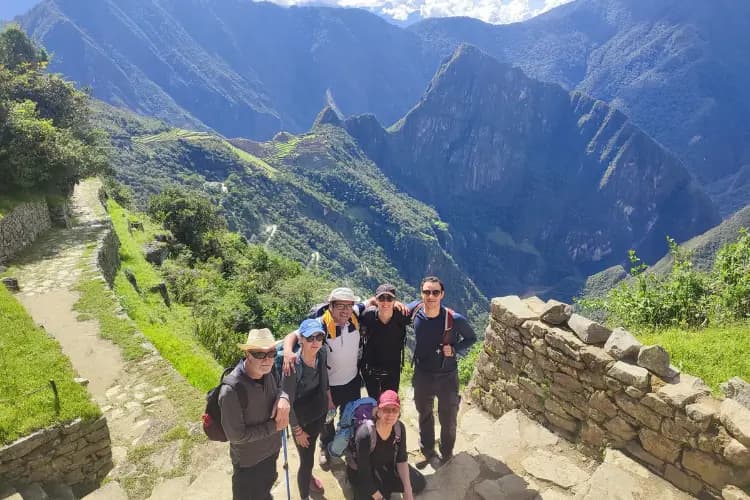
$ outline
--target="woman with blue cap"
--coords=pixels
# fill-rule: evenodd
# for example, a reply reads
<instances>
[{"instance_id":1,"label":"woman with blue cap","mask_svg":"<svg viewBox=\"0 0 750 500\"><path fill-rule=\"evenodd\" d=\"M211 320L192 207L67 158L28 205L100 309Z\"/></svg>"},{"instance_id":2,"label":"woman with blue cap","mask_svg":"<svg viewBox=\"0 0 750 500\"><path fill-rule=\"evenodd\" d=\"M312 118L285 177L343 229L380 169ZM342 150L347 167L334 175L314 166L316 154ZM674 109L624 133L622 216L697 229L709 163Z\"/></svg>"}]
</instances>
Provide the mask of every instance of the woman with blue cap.
<instances>
[{"instance_id":1,"label":"woman with blue cap","mask_svg":"<svg viewBox=\"0 0 750 500\"><path fill-rule=\"evenodd\" d=\"M317 437L323 428L328 410L334 407L330 394L326 361L326 349L321 349L326 339L325 327L319 319L306 319L300 324L299 333L302 340L300 349L296 354L293 371L283 378L283 389L288 395L291 403L290 422L300 461L297 478L301 499L307 499L310 492L323 493L323 483L312 475Z\"/></svg>"}]
</instances>

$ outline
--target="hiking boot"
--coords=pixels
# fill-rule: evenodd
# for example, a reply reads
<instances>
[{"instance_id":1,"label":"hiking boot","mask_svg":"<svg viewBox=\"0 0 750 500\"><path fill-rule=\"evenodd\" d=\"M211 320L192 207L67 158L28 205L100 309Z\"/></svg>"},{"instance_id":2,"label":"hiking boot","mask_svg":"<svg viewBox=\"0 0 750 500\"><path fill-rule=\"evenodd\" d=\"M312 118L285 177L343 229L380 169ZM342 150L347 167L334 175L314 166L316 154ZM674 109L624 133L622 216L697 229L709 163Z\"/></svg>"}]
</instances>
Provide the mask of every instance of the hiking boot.
<instances>
[{"instance_id":1,"label":"hiking boot","mask_svg":"<svg viewBox=\"0 0 750 500\"><path fill-rule=\"evenodd\" d=\"M327 450L323 449L320 450L319 459L319 465L322 469L323 468L327 467L329 464L329 456Z\"/></svg>"},{"instance_id":2,"label":"hiking boot","mask_svg":"<svg viewBox=\"0 0 750 500\"><path fill-rule=\"evenodd\" d=\"M443 454L440 458L440 464L441 466L445 464L452 459L453 455L454 454L450 453L448 454Z\"/></svg>"},{"instance_id":3,"label":"hiking boot","mask_svg":"<svg viewBox=\"0 0 750 500\"><path fill-rule=\"evenodd\" d=\"M322 481L317 478L316 479L313 475L310 480L309 485L309 491L313 493L317 493L320 494L324 493L324 487Z\"/></svg>"},{"instance_id":4,"label":"hiking boot","mask_svg":"<svg viewBox=\"0 0 750 500\"><path fill-rule=\"evenodd\" d=\"M426 461L428 462L437 455L434 449L429 449L423 448L420 450Z\"/></svg>"}]
</instances>

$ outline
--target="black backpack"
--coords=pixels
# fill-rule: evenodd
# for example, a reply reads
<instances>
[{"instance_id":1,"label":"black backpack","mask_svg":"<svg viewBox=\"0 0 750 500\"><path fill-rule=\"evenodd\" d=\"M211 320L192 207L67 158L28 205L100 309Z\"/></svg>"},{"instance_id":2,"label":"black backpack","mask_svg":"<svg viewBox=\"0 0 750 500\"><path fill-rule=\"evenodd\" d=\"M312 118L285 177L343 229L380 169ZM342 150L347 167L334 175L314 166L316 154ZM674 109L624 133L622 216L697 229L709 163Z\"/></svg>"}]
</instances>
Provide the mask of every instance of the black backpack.
<instances>
[{"instance_id":1,"label":"black backpack","mask_svg":"<svg viewBox=\"0 0 750 500\"><path fill-rule=\"evenodd\" d=\"M225 442L228 440L221 424L221 409L218 401L220 392L223 385L229 385L236 391L240 404L241 409L247 407L247 394L245 388L240 383L232 384L224 381L225 377L234 370L234 366L225 369L221 376L219 384L206 393L206 405L202 419L204 432L209 440Z\"/></svg>"}]
</instances>

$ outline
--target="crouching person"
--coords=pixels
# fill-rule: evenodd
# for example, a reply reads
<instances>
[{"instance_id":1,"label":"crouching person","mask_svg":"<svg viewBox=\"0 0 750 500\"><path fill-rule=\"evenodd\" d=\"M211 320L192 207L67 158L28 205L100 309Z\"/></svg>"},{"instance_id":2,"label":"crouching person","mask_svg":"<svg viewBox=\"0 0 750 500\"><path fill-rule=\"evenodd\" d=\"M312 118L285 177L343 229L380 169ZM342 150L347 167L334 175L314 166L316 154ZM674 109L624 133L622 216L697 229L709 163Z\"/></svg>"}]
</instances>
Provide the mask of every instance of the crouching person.
<instances>
[{"instance_id":1,"label":"crouching person","mask_svg":"<svg viewBox=\"0 0 750 500\"><path fill-rule=\"evenodd\" d=\"M323 493L323 486L321 481L312 475L315 455L316 441L323 428L328 410L334 408L328 385L328 372L326 364L326 349L321 349L326 338L325 327L319 319L307 319L302 322L298 331L301 341L301 349L295 354L294 371L283 378L283 389L289 396L291 403L290 421L300 461L297 479L300 495L303 500L308 498L310 492Z\"/></svg>"},{"instance_id":2,"label":"crouching person","mask_svg":"<svg viewBox=\"0 0 750 500\"><path fill-rule=\"evenodd\" d=\"M230 445L230 455L233 466L232 486L233 500L272 500L271 490L277 478L277 460L281 446L281 432L288 426L290 406L288 397L281 389L280 382L272 372L276 350L276 343L270 329L253 329L249 333L246 343L238 346L246 355L224 379L218 400L221 411L221 423Z\"/></svg>"},{"instance_id":3,"label":"crouching person","mask_svg":"<svg viewBox=\"0 0 750 500\"><path fill-rule=\"evenodd\" d=\"M380 396L377 408L373 411L373 424L365 423L360 425L355 434L355 449L352 455L348 456L347 473L354 490L355 500L374 500L389 499L393 492L403 492L403 500L411 500L415 494L420 492L427 486L424 476L407 462L406 430L403 423L399 420L400 412L400 401L397 393L391 390L386 390Z\"/></svg>"}]
</instances>

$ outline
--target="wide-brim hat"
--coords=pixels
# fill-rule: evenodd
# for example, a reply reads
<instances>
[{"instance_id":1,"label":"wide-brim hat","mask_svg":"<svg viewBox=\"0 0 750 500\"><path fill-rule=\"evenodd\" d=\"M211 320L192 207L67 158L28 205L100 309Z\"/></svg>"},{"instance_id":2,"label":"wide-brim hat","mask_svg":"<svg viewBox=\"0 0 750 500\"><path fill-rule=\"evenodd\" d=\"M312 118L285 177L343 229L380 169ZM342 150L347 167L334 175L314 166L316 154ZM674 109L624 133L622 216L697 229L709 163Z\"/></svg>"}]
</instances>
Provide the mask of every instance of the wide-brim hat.
<instances>
[{"instance_id":1,"label":"wide-brim hat","mask_svg":"<svg viewBox=\"0 0 750 500\"><path fill-rule=\"evenodd\" d=\"M350 288L340 287L335 289L329 294L327 302L330 303L337 301L346 301L355 303L359 303L361 301L360 297L356 296Z\"/></svg>"},{"instance_id":2,"label":"wide-brim hat","mask_svg":"<svg viewBox=\"0 0 750 500\"><path fill-rule=\"evenodd\" d=\"M238 343L238 347L243 351L258 349L266 350L276 346L277 342L269 328L263 328L261 329L252 329L249 331L246 343Z\"/></svg>"}]
</instances>

